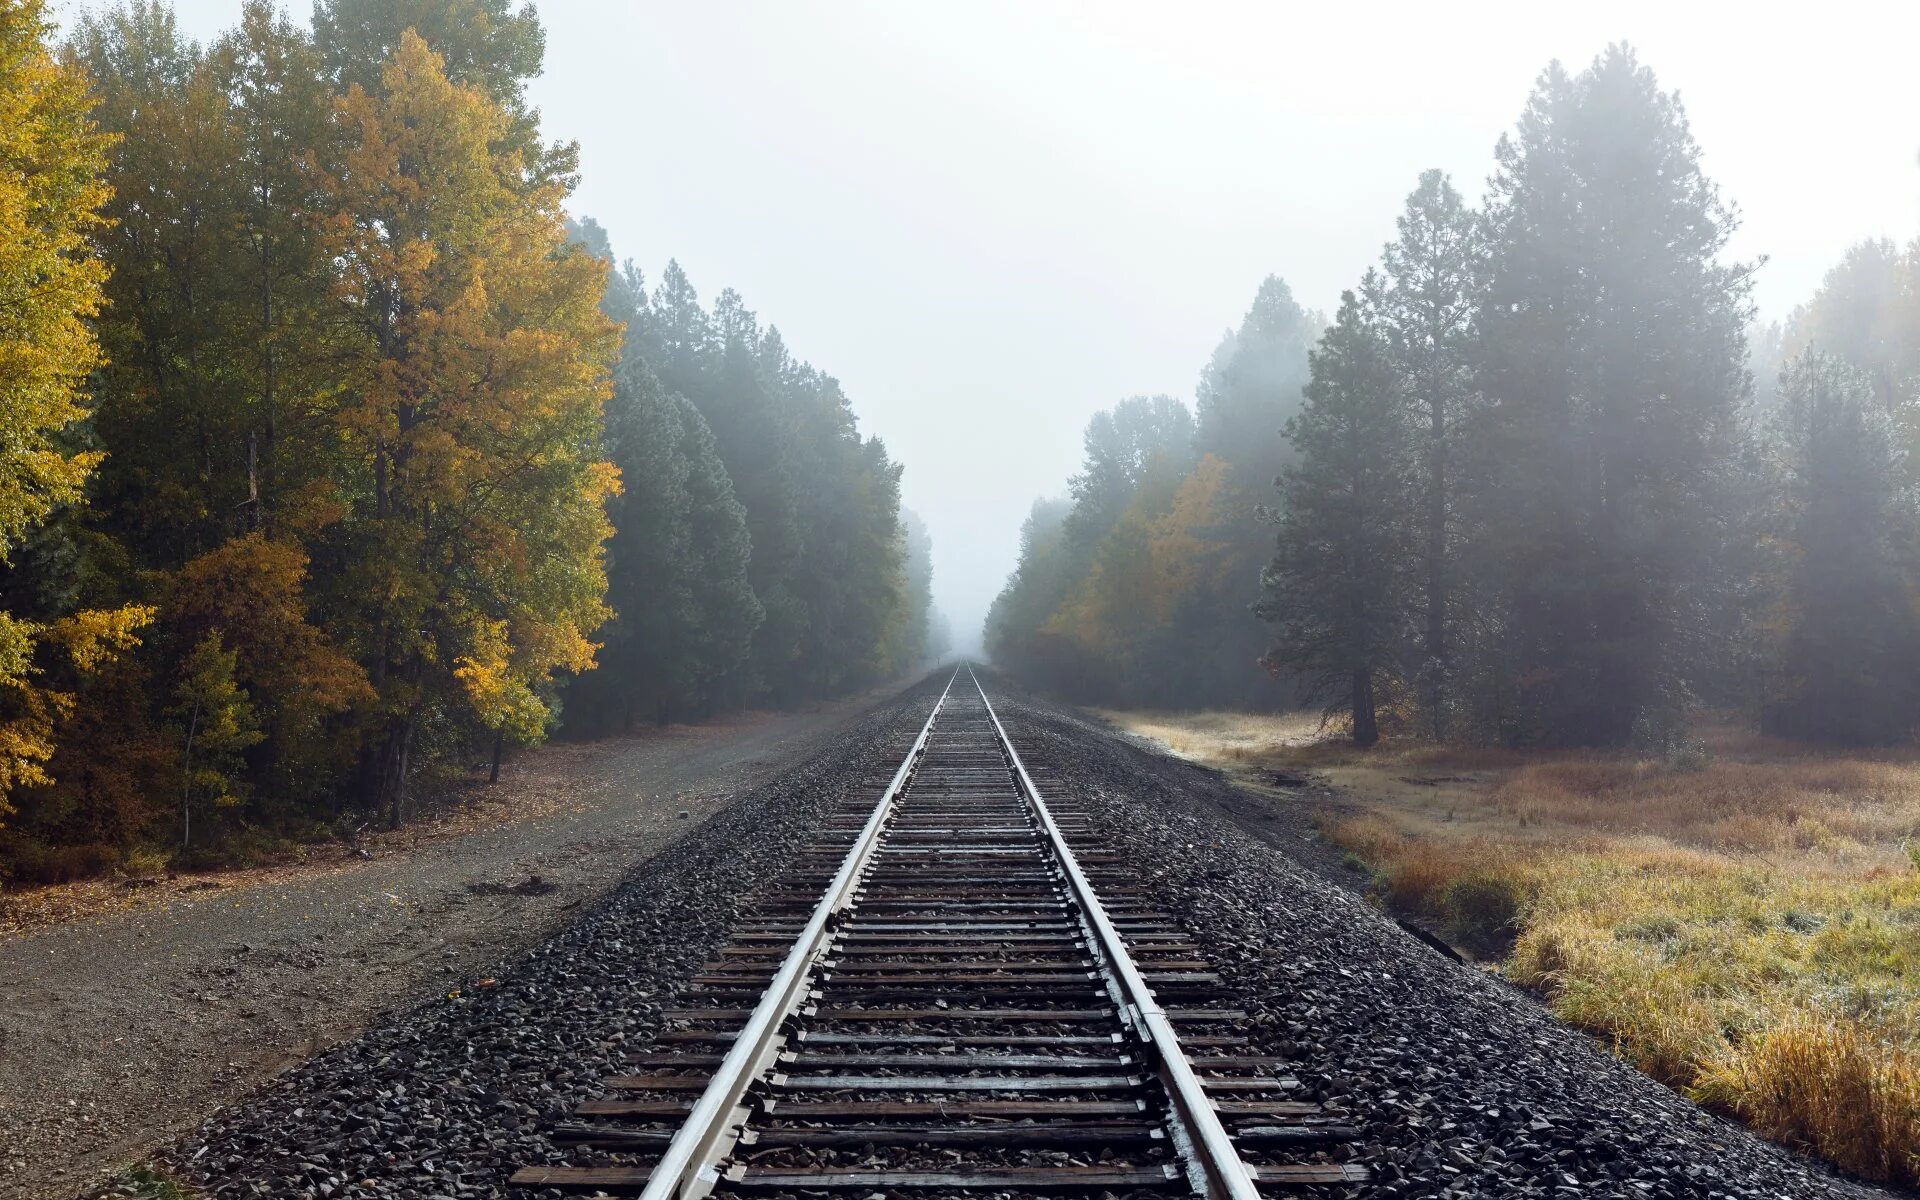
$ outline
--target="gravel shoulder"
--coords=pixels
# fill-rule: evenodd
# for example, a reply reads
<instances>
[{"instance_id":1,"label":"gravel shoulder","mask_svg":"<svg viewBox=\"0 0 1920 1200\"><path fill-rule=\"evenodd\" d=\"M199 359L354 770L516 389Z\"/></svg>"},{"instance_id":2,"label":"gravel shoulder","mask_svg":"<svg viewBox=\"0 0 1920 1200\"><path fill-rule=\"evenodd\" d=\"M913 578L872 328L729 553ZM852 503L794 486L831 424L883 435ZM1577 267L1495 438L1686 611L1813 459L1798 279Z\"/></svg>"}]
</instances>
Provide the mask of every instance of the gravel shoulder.
<instances>
[{"instance_id":1,"label":"gravel shoulder","mask_svg":"<svg viewBox=\"0 0 1920 1200\"><path fill-rule=\"evenodd\" d=\"M522 756L486 803L510 816L447 825L381 844L375 859L211 878L141 907L0 939L0 1199L70 1196L286 1069L427 997L467 991L589 909L639 866L674 841L700 837L713 814L845 738L886 690L795 713L756 714L629 737L547 747Z\"/></svg>"}]
</instances>

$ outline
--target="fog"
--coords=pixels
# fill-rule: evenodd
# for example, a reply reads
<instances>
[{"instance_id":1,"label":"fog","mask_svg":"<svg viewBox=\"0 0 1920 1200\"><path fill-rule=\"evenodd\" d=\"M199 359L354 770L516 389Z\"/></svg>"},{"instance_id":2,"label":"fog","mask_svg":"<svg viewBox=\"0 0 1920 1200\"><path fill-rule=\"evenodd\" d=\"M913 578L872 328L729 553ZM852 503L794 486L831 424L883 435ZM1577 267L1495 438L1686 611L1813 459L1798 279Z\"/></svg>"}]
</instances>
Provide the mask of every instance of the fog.
<instances>
[{"instance_id":1,"label":"fog","mask_svg":"<svg viewBox=\"0 0 1920 1200\"><path fill-rule=\"evenodd\" d=\"M1912 104L1908 58L1920 20L1906 5L1839 3L1792 22L1675 4L1481 5L1473 16L1434 6L1183 6L1056 3L644 5L546 0L547 71L531 90L549 137L577 139L584 168L573 211L595 217L652 278L674 256L708 298L732 286L806 358L841 378L863 421L906 465L904 501L926 519L934 540L936 597L963 648L977 644L980 622L1014 562L1020 521L1034 497L1063 490L1087 416L1130 393L1190 394L1209 352L1269 272L1287 279L1303 304L1328 311L1376 255L1420 169L1443 167L1473 199L1537 72L1553 57L1581 68L1609 41L1625 38L1687 104L1708 171L1745 216L1735 251L1767 258L1756 292L1763 319L1779 318L1808 296L1848 245L1868 235L1912 236L1920 209L1920 109ZM210 37L237 20L239 0L179 0L180 19L194 37Z\"/></svg>"}]
</instances>

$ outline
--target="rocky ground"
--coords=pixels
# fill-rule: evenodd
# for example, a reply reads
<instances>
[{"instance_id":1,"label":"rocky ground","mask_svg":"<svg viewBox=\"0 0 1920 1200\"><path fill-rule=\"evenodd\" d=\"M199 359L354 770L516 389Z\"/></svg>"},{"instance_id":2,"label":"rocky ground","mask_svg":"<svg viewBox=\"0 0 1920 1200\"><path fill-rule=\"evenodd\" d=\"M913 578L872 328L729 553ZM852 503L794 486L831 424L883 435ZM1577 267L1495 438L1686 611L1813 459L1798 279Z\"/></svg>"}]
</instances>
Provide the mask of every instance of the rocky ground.
<instances>
[{"instance_id":1,"label":"rocky ground","mask_svg":"<svg viewBox=\"0 0 1920 1200\"><path fill-rule=\"evenodd\" d=\"M462 992L573 922L664 844L697 830L711 814L839 739L875 702L868 696L795 713L755 714L596 742L554 745L519 757L482 805L377 842L371 862L323 847L304 865L161 882L114 907L50 892L12 901L41 927L0 939L0 1199L68 1198L108 1172L192 1128L212 1110L399 1009ZM54 911L71 900L80 918Z\"/></svg>"},{"instance_id":2,"label":"rocky ground","mask_svg":"<svg viewBox=\"0 0 1920 1200\"><path fill-rule=\"evenodd\" d=\"M1268 820L1255 838L1224 817L1237 798L1219 776L1132 745L1070 711L1001 691L995 701L1028 761L1056 769L1105 821L1113 845L1138 850L1150 885L1184 915L1253 1014L1264 1051L1293 1057L1297 1074L1324 1098L1350 1111L1366 1132L1352 1155L1375 1169L1377 1196L1864 1197L1885 1194L1847 1182L1708 1114L1620 1064L1496 978L1446 959L1319 874L1342 870L1305 830ZM497 972L494 986L463 976L419 1006L287 1073L167 1152L169 1169L217 1197L494 1197L513 1167L551 1155L542 1127L588 1094L658 1030L660 1006L722 938L740 897L779 872L787 849L826 807L897 760L943 678L879 707L828 751L748 795L672 846L558 937Z\"/></svg>"}]
</instances>

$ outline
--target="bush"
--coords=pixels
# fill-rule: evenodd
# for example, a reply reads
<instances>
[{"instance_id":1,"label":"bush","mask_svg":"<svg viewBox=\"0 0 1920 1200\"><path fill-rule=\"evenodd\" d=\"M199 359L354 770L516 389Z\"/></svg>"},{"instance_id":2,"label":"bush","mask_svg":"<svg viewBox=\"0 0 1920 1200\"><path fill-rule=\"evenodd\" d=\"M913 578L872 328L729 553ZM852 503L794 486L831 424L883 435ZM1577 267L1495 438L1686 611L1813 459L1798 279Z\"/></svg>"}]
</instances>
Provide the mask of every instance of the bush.
<instances>
[{"instance_id":1,"label":"bush","mask_svg":"<svg viewBox=\"0 0 1920 1200\"><path fill-rule=\"evenodd\" d=\"M62 883L103 874L115 863L116 855L112 847L96 844L48 846L29 838L0 833L0 883L16 886L36 886Z\"/></svg>"}]
</instances>

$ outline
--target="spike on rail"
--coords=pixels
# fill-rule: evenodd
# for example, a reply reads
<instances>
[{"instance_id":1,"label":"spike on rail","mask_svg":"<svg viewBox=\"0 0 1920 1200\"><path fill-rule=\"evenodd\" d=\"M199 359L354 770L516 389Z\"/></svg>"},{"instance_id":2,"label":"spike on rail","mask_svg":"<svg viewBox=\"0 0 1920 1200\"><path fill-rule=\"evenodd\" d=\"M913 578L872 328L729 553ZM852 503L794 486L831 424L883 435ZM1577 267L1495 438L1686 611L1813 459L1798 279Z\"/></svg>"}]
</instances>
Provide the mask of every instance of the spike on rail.
<instances>
[{"instance_id":1,"label":"spike on rail","mask_svg":"<svg viewBox=\"0 0 1920 1200\"><path fill-rule=\"evenodd\" d=\"M512 1179L520 1187L698 1200L712 1193L990 1190L1034 1194L1121 1190L1252 1200L1277 1187L1365 1182L1365 1168L1329 1156L1354 1132L1300 1093L1281 1060L1247 1054L1219 979L1177 920L1150 903L1131 866L1100 846L1097 832L1076 805L1045 799L970 666L956 669L902 760L875 796L838 811L795 856L786 878L751 901L727 945L696 976L658 1050L632 1058L633 1073L602 1081L608 1096L585 1103L554 1137L591 1161L523 1167Z\"/></svg>"}]
</instances>

